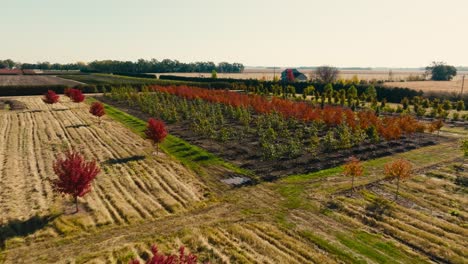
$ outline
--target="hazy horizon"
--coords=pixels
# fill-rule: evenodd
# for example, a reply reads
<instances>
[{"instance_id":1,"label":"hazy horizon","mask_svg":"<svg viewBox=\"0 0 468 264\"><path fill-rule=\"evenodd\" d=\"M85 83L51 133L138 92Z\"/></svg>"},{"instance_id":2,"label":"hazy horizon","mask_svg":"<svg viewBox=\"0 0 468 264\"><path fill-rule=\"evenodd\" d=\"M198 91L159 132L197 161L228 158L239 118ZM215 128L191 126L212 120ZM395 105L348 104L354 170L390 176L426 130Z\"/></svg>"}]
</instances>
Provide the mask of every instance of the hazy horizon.
<instances>
[{"instance_id":1,"label":"hazy horizon","mask_svg":"<svg viewBox=\"0 0 468 264\"><path fill-rule=\"evenodd\" d=\"M84 0L77 3L54 0L35 1L23 0L19 1L2 1L2 16L5 26L0 27L2 42L0 58L32 63L42 61L65 63L109 59L117 60L160 59L176 59L183 62L214 61L240 62L249 67L261 66L270 67L333 65L339 67L365 67L412 68L425 67L433 61L444 61L451 65L462 66L468 65L468 56L465 51L468 40L468 31L463 27L468 1L457 0L447 1L443 4L436 0L427 1L417 0L409 2L401 0L389 1L358 0L352 1L312 1L298 0L286 2L278 1L248 1L224 2L211 0L199 1L177 0L169 2L144 0L128 1L96 1Z\"/></svg>"}]
</instances>

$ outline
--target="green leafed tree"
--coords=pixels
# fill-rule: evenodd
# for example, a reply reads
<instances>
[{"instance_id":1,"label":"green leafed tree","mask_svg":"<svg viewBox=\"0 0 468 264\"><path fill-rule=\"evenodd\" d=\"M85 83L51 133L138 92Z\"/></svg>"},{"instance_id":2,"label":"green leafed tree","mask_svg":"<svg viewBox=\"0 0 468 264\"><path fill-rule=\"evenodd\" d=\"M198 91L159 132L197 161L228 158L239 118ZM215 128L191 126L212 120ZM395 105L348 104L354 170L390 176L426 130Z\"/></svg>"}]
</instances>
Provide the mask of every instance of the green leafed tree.
<instances>
[{"instance_id":1,"label":"green leafed tree","mask_svg":"<svg viewBox=\"0 0 468 264\"><path fill-rule=\"evenodd\" d=\"M437 62L433 61L432 64L426 67L426 74L431 76L431 80L438 81L448 81L452 79L457 74L457 70L454 66L448 65L444 62Z\"/></svg>"}]
</instances>

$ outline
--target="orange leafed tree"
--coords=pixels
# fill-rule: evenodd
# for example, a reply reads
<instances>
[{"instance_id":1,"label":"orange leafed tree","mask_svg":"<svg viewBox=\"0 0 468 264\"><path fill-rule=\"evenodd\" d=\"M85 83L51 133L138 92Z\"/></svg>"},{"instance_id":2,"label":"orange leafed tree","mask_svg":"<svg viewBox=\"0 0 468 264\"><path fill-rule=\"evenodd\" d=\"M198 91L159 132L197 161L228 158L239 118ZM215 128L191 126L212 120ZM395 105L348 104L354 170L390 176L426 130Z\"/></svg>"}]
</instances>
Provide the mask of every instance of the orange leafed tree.
<instances>
[{"instance_id":1,"label":"orange leafed tree","mask_svg":"<svg viewBox=\"0 0 468 264\"><path fill-rule=\"evenodd\" d=\"M398 159L398 160L388 163L385 166L385 175L390 179L397 179L397 189L395 195L395 200L399 199L398 198L400 182L408 178L412 175L412 167L411 163L406 160L402 159Z\"/></svg>"},{"instance_id":2,"label":"orange leafed tree","mask_svg":"<svg viewBox=\"0 0 468 264\"><path fill-rule=\"evenodd\" d=\"M440 130L444 125L443 121L441 120L443 119L439 119L437 120L436 120L432 122L431 121L430 127L431 125L431 130L433 131L437 131L437 132L439 136Z\"/></svg>"},{"instance_id":3,"label":"orange leafed tree","mask_svg":"<svg viewBox=\"0 0 468 264\"><path fill-rule=\"evenodd\" d=\"M363 173L363 167L359 159L353 156L352 157L348 159L348 161L344 166L344 174L347 176L351 176L352 178L352 190L354 190L354 181L355 177L358 177L362 175Z\"/></svg>"}]
</instances>

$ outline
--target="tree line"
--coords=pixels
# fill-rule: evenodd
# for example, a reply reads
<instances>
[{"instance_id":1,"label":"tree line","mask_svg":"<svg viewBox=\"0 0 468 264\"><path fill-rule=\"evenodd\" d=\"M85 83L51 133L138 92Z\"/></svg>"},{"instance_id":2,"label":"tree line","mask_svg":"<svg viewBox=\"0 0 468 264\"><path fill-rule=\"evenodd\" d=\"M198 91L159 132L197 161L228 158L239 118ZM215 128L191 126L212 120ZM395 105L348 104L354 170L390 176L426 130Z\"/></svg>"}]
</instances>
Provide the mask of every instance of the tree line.
<instances>
[{"instance_id":1,"label":"tree line","mask_svg":"<svg viewBox=\"0 0 468 264\"><path fill-rule=\"evenodd\" d=\"M221 62L217 64L213 62L198 62L186 63L176 60L166 59L159 61L156 59L147 60L143 59L136 61L100 60L96 60L89 63L80 62L63 64L57 63L42 62L34 63L23 63L15 62L10 59L5 60L0 60L0 68L12 68L49 70L78 70L90 72L124 73L156 73L179 72L190 72L211 73L213 70L219 73L240 73L244 71L244 65L240 63Z\"/></svg>"}]
</instances>

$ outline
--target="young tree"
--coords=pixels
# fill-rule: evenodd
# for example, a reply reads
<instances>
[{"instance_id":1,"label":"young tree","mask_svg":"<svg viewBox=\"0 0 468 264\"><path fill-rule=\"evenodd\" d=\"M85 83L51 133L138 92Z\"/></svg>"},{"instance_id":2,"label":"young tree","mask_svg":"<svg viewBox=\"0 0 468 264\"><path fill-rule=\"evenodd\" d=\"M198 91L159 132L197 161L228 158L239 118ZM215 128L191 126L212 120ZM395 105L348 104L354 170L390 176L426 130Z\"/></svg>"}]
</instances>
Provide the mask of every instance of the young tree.
<instances>
[{"instance_id":1,"label":"young tree","mask_svg":"<svg viewBox=\"0 0 468 264\"><path fill-rule=\"evenodd\" d=\"M70 97L73 102L78 103L82 102L84 101L85 97L81 90L77 89L71 89L70 93Z\"/></svg>"},{"instance_id":2,"label":"young tree","mask_svg":"<svg viewBox=\"0 0 468 264\"><path fill-rule=\"evenodd\" d=\"M464 154L464 158L468 157L468 138L464 138L466 139L462 139L460 143L460 148L463 152Z\"/></svg>"},{"instance_id":3,"label":"young tree","mask_svg":"<svg viewBox=\"0 0 468 264\"><path fill-rule=\"evenodd\" d=\"M69 151L65 153L64 157L57 157L53 167L55 173L58 177L58 179L52 180L53 188L56 191L63 194L70 194L74 199L77 213L79 211L78 204L78 197L82 197L86 194L91 191L91 183L98 174L100 170L95 161L86 162L83 156L79 152Z\"/></svg>"},{"instance_id":4,"label":"young tree","mask_svg":"<svg viewBox=\"0 0 468 264\"><path fill-rule=\"evenodd\" d=\"M211 74L211 78L216 79L217 79L217 71L216 70L212 70Z\"/></svg>"},{"instance_id":5,"label":"young tree","mask_svg":"<svg viewBox=\"0 0 468 264\"><path fill-rule=\"evenodd\" d=\"M165 125L162 121L151 118L148 121L147 128L145 132L146 137L151 140L153 141L153 142L156 146L157 152L159 152L159 143L163 142L168 133L165 127Z\"/></svg>"},{"instance_id":6,"label":"young tree","mask_svg":"<svg viewBox=\"0 0 468 264\"><path fill-rule=\"evenodd\" d=\"M101 117L106 114L105 113L104 105L100 102L93 102L91 106L89 112L93 115L99 118L99 124L101 124Z\"/></svg>"},{"instance_id":7,"label":"young tree","mask_svg":"<svg viewBox=\"0 0 468 264\"><path fill-rule=\"evenodd\" d=\"M385 175L390 179L397 179L397 189L395 195L395 202L398 198L400 182L411 176L412 172L412 167L411 163L406 160L402 159L398 159L398 160L388 163L385 166Z\"/></svg>"},{"instance_id":8,"label":"young tree","mask_svg":"<svg viewBox=\"0 0 468 264\"><path fill-rule=\"evenodd\" d=\"M354 181L355 177L358 177L362 175L363 173L363 168L361 163L359 159L353 156L352 157L348 159L348 161L344 166L344 174L347 176L351 176L352 178L352 191L354 191Z\"/></svg>"},{"instance_id":9,"label":"young tree","mask_svg":"<svg viewBox=\"0 0 468 264\"><path fill-rule=\"evenodd\" d=\"M191 253L187 254L185 252L185 247L181 246L179 249L179 255L174 255L168 254L168 255L160 253L156 245L152 245L151 249L153 256L145 262L147 263L145 264L194 264L198 263L197 260L197 256ZM140 261L135 259L136 260L132 260L129 264L140 264Z\"/></svg>"},{"instance_id":10,"label":"young tree","mask_svg":"<svg viewBox=\"0 0 468 264\"><path fill-rule=\"evenodd\" d=\"M59 97L54 91L50 90L48 90L44 95L43 101L48 104L53 104L58 102L59 101Z\"/></svg>"},{"instance_id":11,"label":"young tree","mask_svg":"<svg viewBox=\"0 0 468 264\"><path fill-rule=\"evenodd\" d=\"M463 111L465 108L464 101L462 100L460 100L456 102L456 110L459 111Z\"/></svg>"},{"instance_id":12,"label":"young tree","mask_svg":"<svg viewBox=\"0 0 468 264\"><path fill-rule=\"evenodd\" d=\"M366 89L365 93L368 97L369 101L373 101L372 100L377 98L377 92L375 87L373 86L375 85L369 85Z\"/></svg>"},{"instance_id":13,"label":"young tree","mask_svg":"<svg viewBox=\"0 0 468 264\"><path fill-rule=\"evenodd\" d=\"M437 131L438 136L440 134L440 130L444 125L443 121L441 120L443 119L437 119L439 120L434 120L436 121L431 122L430 127L431 125L431 131Z\"/></svg>"}]
</instances>

